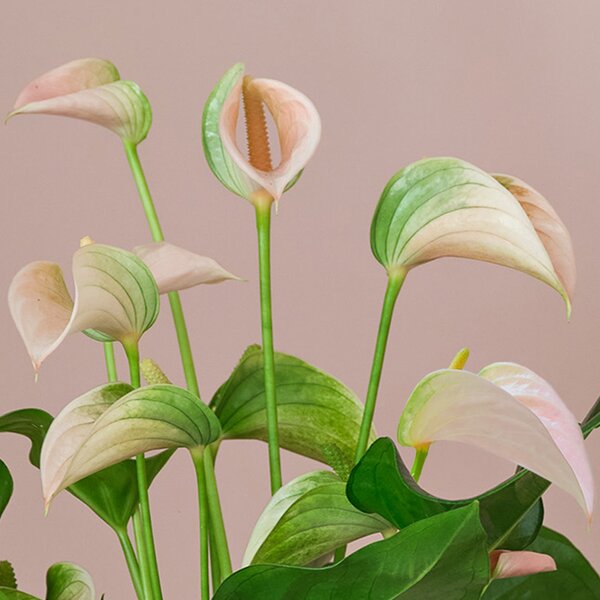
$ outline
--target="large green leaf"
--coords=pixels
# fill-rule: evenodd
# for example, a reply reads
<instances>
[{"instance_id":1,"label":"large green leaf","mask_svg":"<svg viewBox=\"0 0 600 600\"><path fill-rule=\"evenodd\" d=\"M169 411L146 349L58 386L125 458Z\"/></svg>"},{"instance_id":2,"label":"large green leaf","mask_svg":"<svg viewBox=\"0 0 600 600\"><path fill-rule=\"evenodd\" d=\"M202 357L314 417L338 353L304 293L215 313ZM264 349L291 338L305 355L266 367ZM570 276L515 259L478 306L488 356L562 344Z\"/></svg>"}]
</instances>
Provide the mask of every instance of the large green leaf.
<instances>
[{"instance_id":1,"label":"large green leaf","mask_svg":"<svg viewBox=\"0 0 600 600\"><path fill-rule=\"evenodd\" d=\"M283 353L275 353L275 373L278 408L279 442L283 448L328 464L334 449L351 464L353 459L361 421L363 406L353 393L336 379L299 359ZM219 418L225 439L252 439L267 440L265 398L264 393L263 354L260 346L249 346L228 380L219 388L210 404ZM376 439L373 431L370 439Z\"/></svg>"},{"instance_id":2,"label":"large green leaf","mask_svg":"<svg viewBox=\"0 0 600 600\"><path fill-rule=\"evenodd\" d=\"M5 463L0 459L0 515L1 517L8 504L13 492L13 480L9 470Z\"/></svg>"},{"instance_id":3,"label":"large green leaf","mask_svg":"<svg viewBox=\"0 0 600 600\"><path fill-rule=\"evenodd\" d=\"M379 514L399 528L403 528L422 519L469 504L475 500L479 500L481 521L487 534L489 547L514 550L524 548L535 539L543 518L543 511L537 502L549 485L547 481L524 469L493 489L474 498L462 500L447 500L433 496L418 486L404 464L392 440L388 438L381 438L373 443L363 458L352 472L347 484L347 495L351 502L359 509L365 512Z\"/></svg>"},{"instance_id":4,"label":"large green leaf","mask_svg":"<svg viewBox=\"0 0 600 600\"><path fill-rule=\"evenodd\" d=\"M135 461L127 460L91 475L69 487L68 491L87 505L102 519L114 528L122 528L126 526L138 503L137 483ZM32 442L28 460L35 466L39 468L41 448L48 429L53 419L47 412L37 409L22 409L3 415L0 419L0 432L16 433L26 437ZM146 459L148 479L150 484L175 451L169 450Z\"/></svg>"},{"instance_id":5,"label":"large green leaf","mask_svg":"<svg viewBox=\"0 0 600 600\"><path fill-rule=\"evenodd\" d=\"M568 539L552 530L543 527L537 538L527 550L547 554L553 557L557 566L557 571L528 576L497 580L492 583L483 598L489 600L591 600L600 598L600 578L586 559L573 545Z\"/></svg>"},{"instance_id":6,"label":"large green leaf","mask_svg":"<svg viewBox=\"0 0 600 600\"><path fill-rule=\"evenodd\" d=\"M46 600L96 600L94 585L91 577L83 568L71 563L64 562L52 565L49 569L46 576L47 590Z\"/></svg>"},{"instance_id":7,"label":"large green leaf","mask_svg":"<svg viewBox=\"0 0 600 600\"><path fill-rule=\"evenodd\" d=\"M478 600L489 577L489 563L486 548L486 537L479 520L477 503L469 506L432 517L409 526L392 537L369 545L331 567L316 569L286 566L254 565L236 572L225 581L214 596L214 600L255 600L262 597L271 600L342 598L347 600L384 599L423 600L431 598L449 600Z\"/></svg>"},{"instance_id":8,"label":"large green leaf","mask_svg":"<svg viewBox=\"0 0 600 600\"><path fill-rule=\"evenodd\" d=\"M131 457L153 450L183 447L191 449L209 444L217 440L221 433L219 422L212 411L193 394L186 390L173 385L161 384L131 390L130 386L113 382L93 389L68 404L52 423L45 440L41 458L42 484L46 505L60 491L88 476Z\"/></svg>"},{"instance_id":9,"label":"large green leaf","mask_svg":"<svg viewBox=\"0 0 600 600\"><path fill-rule=\"evenodd\" d=\"M345 485L336 474L328 471L315 471L296 478L277 491L258 520L244 557L244 564L272 564L307 565L329 554L339 547L352 541L390 528L390 523L377 515L369 515L355 509L346 498Z\"/></svg>"}]
</instances>

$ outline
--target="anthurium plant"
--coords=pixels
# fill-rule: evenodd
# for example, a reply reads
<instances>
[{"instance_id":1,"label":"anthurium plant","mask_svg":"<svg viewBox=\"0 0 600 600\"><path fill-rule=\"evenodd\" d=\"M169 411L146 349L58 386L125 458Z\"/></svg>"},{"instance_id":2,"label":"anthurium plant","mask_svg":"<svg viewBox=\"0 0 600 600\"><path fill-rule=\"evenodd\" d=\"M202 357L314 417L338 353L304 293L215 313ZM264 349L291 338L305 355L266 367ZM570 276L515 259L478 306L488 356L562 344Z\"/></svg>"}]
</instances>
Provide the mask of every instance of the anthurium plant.
<instances>
[{"instance_id":1,"label":"anthurium plant","mask_svg":"<svg viewBox=\"0 0 600 600\"><path fill-rule=\"evenodd\" d=\"M517 363L496 362L475 373L466 370L469 351L462 348L447 365L433 365L431 374L414 374L414 389L398 412L397 440L377 436L373 422L395 305L411 270L428 261L449 256L486 261L521 271L556 289L571 314L576 267L569 233L549 201L531 186L515 176L488 173L456 157L427 158L401 168L384 187L371 223L371 248L387 279L365 403L339 380L295 356L276 350L271 312L270 233L272 212L301 177L317 148L321 132L320 117L311 99L283 82L246 75L241 63L229 68L207 99L202 116L202 143L208 166L226 189L248 202L256 218L262 340L243 351L227 380L209 398L201 396L179 291L200 285L240 280L216 261L166 241L137 151L153 123L150 103L136 83L122 79L113 63L91 57L69 63L39 76L22 90L10 115L47 114L75 118L106 127L120 138L148 223L151 242L117 248L83 237L66 278L59 264L41 260L26 265L15 275L8 291L8 305L36 374L60 343L95 343L106 366L105 381L91 381L77 398L65 398L62 410L54 416L38 408L23 408L0 416L0 431L25 435L31 440L30 461L41 475L40 510L46 510L68 491L114 531L131 576L131 588L120 591L119 599L162 600L161 570L153 537L150 485L176 451L188 451L198 490L200 563L200 589L185 596L219 600L294 599L405 600L600 599L600 579L586 559L563 535L544 527L543 493L553 484L573 497L573 518L591 519L594 506L594 482L584 440L600 423L600 402L580 424L546 378ZM220 445L232 439L264 440L272 496L254 527L241 565L232 565L215 472ZM436 497L418 485L429 452L446 441L460 441L512 462L516 474L476 497L454 500ZM151 358L140 359L145 333L159 319L160 294L167 294L186 384L175 385ZM80 566L59 561L48 569L46 600L97 600L92 574ZM320 461L323 468L283 482L280 448ZM36 596L20 589L9 556L0 556L0 600L36 600ZM14 483L7 466L0 460L0 516L11 498ZM117 374L115 352L125 353L129 374ZM348 555L347 544L367 536L376 539ZM405 465L398 446L415 449L413 466ZM280 156L274 161L270 137L276 136ZM237 143L245 136L247 149Z\"/></svg>"}]
</instances>

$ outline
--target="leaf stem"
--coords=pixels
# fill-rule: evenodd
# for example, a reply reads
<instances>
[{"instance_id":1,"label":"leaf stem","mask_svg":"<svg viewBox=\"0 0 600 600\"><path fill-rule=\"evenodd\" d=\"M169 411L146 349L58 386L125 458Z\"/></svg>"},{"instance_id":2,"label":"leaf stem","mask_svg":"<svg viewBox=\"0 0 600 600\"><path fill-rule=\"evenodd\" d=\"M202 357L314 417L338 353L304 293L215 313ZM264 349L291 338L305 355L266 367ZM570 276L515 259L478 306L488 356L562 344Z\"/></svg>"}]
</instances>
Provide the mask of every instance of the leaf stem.
<instances>
[{"instance_id":1,"label":"leaf stem","mask_svg":"<svg viewBox=\"0 0 600 600\"><path fill-rule=\"evenodd\" d=\"M148 483L146 465L144 454L140 454L135 457L140 512L142 525L143 542L148 560L148 564L151 583L152 597L155 600L162 600L162 594L154 541L153 534L148 492ZM139 351L137 341L124 345L125 350L129 364L131 384L133 388L140 388L140 382Z\"/></svg>"},{"instance_id":2,"label":"leaf stem","mask_svg":"<svg viewBox=\"0 0 600 600\"><path fill-rule=\"evenodd\" d=\"M133 527L135 542L139 557L140 572L142 581L143 597L146 600L152 600L152 588L150 572L148 564L148 558L145 545L143 531L143 526L139 503L133 515Z\"/></svg>"},{"instance_id":3,"label":"leaf stem","mask_svg":"<svg viewBox=\"0 0 600 600\"><path fill-rule=\"evenodd\" d=\"M209 571L209 537L208 526L209 522L208 505L206 494L206 488L204 464L204 448L194 448L190 451L196 472L198 492L200 543L200 578L201 600L210 600Z\"/></svg>"},{"instance_id":4,"label":"leaf stem","mask_svg":"<svg viewBox=\"0 0 600 600\"><path fill-rule=\"evenodd\" d=\"M282 485L280 454L278 435L278 424L275 377L272 315L271 294L270 259L270 226L272 198L264 196L255 202L257 232L258 236L260 284L261 319L264 365L264 380L267 422L267 430L271 487L271 493L274 494Z\"/></svg>"},{"instance_id":5,"label":"leaf stem","mask_svg":"<svg viewBox=\"0 0 600 600\"><path fill-rule=\"evenodd\" d=\"M219 559L219 583L228 577L232 572L232 567L220 501L218 491L214 467L214 458L211 446L207 446L204 452L204 459L207 493L207 497L211 519L211 529L213 536L216 553Z\"/></svg>"},{"instance_id":6,"label":"leaf stem","mask_svg":"<svg viewBox=\"0 0 600 600\"><path fill-rule=\"evenodd\" d=\"M200 399L201 398L191 346L179 293L175 291L168 294L175 329L187 388ZM142 204L154 242L164 241L164 236L137 150L137 145L125 141L124 145L125 151ZM218 529L224 533L219 539L223 546L219 553L224 559L229 557L229 553L216 482L214 470L214 464L212 460L204 460L205 475L205 483L209 488L206 495L217 505L214 511L211 507L210 513L211 529ZM221 572L226 569L227 561L221 567ZM215 486L212 490L209 486Z\"/></svg>"},{"instance_id":7,"label":"leaf stem","mask_svg":"<svg viewBox=\"0 0 600 600\"><path fill-rule=\"evenodd\" d=\"M145 600L144 589L139 566L131 541L125 528L117 528L115 532L120 542L127 564L133 585L137 596L139 600Z\"/></svg>"},{"instance_id":8,"label":"leaf stem","mask_svg":"<svg viewBox=\"0 0 600 600\"><path fill-rule=\"evenodd\" d=\"M118 381L118 376L116 366L113 342L105 342L103 343L105 359L108 381L110 383Z\"/></svg>"},{"instance_id":9,"label":"leaf stem","mask_svg":"<svg viewBox=\"0 0 600 600\"><path fill-rule=\"evenodd\" d=\"M355 457L355 464L359 461L366 451L371 430L379 386L389 333L395 303L406 276L406 271L400 270L389 274L382 310L368 388Z\"/></svg>"}]
</instances>

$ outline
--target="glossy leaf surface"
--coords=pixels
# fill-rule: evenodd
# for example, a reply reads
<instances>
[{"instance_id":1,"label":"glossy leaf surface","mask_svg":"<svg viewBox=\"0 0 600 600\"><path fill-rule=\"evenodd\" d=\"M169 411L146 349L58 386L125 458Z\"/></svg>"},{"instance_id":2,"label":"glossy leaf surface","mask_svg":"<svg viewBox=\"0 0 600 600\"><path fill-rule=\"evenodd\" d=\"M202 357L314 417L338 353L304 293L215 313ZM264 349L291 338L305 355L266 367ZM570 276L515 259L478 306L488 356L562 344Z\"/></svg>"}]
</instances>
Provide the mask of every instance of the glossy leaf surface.
<instances>
[{"instance_id":1,"label":"glossy leaf surface","mask_svg":"<svg viewBox=\"0 0 600 600\"><path fill-rule=\"evenodd\" d=\"M437 258L453 256L487 261L519 270L540 279L557 290L562 295L570 310L570 300L547 251L527 214L516 197L493 177L471 164L456 158L428 158L413 163L400 171L389 181L380 198L371 226L371 247L376 258L388 271L399 268L407 269Z\"/></svg>"},{"instance_id":2,"label":"glossy leaf surface","mask_svg":"<svg viewBox=\"0 0 600 600\"><path fill-rule=\"evenodd\" d=\"M0 459L0 518L9 502L13 492L13 480L9 470L5 463Z\"/></svg>"},{"instance_id":3,"label":"glossy leaf surface","mask_svg":"<svg viewBox=\"0 0 600 600\"><path fill-rule=\"evenodd\" d=\"M537 535L543 519L543 511L537 501L551 484L532 473L524 470L487 492L476 497L462 500L448 500L436 497L419 487L404 464L392 440L388 438L381 438L372 444L363 458L353 470L347 484L347 495L353 505L365 512L379 514L400 529L433 515L452 510L478 501L481 519L490 549L499 548L510 550L524 549Z\"/></svg>"},{"instance_id":4,"label":"glossy leaf surface","mask_svg":"<svg viewBox=\"0 0 600 600\"><path fill-rule=\"evenodd\" d=\"M483 600L537 600L538 598L546 600L591 600L600 597L600 578L586 559L572 544L568 539L556 532L543 527L538 537L529 548L532 551L548 554L554 558L557 568L554 572L542 573L525 577L519 577L494 581L484 595Z\"/></svg>"},{"instance_id":5,"label":"glossy leaf surface","mask_svg":"<svg viewBox=\"0 0 600 600\"><path fill-rule=\"evenodd\" d=\"M38 598L21 591L6 587L0 587L0 600L41 600Z\"/></svg>"},{"instance_id":6,"label":"glossy leaf surface","mask_svg":"<svg viewBox=\"0 0 600 600\"><path fill-rule=\"evenodd\" d=\"M388 529L391 524L377 515L368 515L355 509L346 498L344 483L333 473L326 471L316 471L296 478L278 490L264 510L255 527L245 554L243 564L270 564L307 565L332 552L337 548L354 540Z\"/></svg>"},{"instance_id":7,"label":"glossy leaf surface","mask_svg":"<svg viewBox=\"0 0 600 600\"><path fill-rule=\"evenodd\" d=\"M348 600L383 599L422 600L426 598L443 598L447 600L478 600L489 575L489 564L484 533L480 524L476 504L414 523L390 538L364 547L334 566L318 569L285 566L263 565L250 566L235 573L225 581L214 596L214 600L253 600L260 598L283 600L298 598L305 600L321 600L325 598L344 598Z\"/></svg>"},{"instance_id":8,"label":"glossy leaf surface","mask_svg":"<svg viewBox=\"0 0 600 600\"><path fill-rule=\"evenodd\" d=\"M275 374L278 409L279 439L281 447L327 464L331 455L327 450L333 446L352 463L362 415L362 405L353 392L331 376L295 357L281 353L275 353ZM211 406L220 420L224 439L252 439L267 440L262 349L258 346L249 346L230 377L219 389L211 401ZM373 431L370 439L376 439Z\"/></svg>"},{"instance_id":9,"label":"glossy leaf surface","mask_svg":"<svg viewBox=\"0 0 600 600\"><path fill-rule=\"evenodd\" d=\"M105 385L90 391L67 405L52 423L43 446L41 460L42 482L46 505L61 490L100 470L142 453L154 450L182 447L191 448L205 445L217 440L220 434L220 426L212 411L195 396L186 390L172 385L155 385L133 390L125 384L118 383Z\"/></svg>"},{"instance_id":10,"label":"glossy leaf surface","mask_svg":"<svg viewBox=\"0 0 600 600\"><path fill-rule=\"evenodd\" d=\"M47 590L46 600L96 600L94 584L89 574L82 568L74 564L65 562L52 565L48 571L46 576Z\"/></svg>"}]
</instances>

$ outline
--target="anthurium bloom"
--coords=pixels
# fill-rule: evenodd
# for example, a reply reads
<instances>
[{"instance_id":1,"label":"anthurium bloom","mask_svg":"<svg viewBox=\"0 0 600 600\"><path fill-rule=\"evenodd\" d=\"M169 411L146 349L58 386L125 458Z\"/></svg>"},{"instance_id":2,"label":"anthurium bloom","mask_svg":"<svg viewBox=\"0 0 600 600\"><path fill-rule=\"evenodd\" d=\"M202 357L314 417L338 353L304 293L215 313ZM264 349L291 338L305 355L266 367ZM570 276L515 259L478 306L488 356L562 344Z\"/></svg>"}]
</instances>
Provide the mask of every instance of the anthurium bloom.
<instances>
[{"instance_id":1,"label":"anthurium bloom","mask_svg":"<svg viewBox=\"0 0 600 600\"><path fill-rule=\"evenodd\" d=\"M221 432L219 421L212 411L193 394L186 390L173 385L161 384L134 389L125 383L111 383L91 390L68 404L52 422L42 446L40 465L43 492L46 506L62 490L89 475L134 456L153 450L184 447L190 449L202 447L217 440Z\"/></svg>"},{"instance_id":2,"label":"anthurium bloom","mask_svg":"<svg viewBox=\"0 0 600 600\"><path fill-rule=\"evenodd\" d=\"M539 573L555 571L557 567L556 563L552 557L546 554L528 551L512 551L496 550L491 553L490 558L490 566L493 579L498 579L531 575Z\"/></svg>"},{"instance_id":3,"label":"anthurium bloom","mask_svg":"<svg viewBox=\"0 0 600 600\"><path fill-rule=\"evenodd\" d=\"M538 278L554 288L563 296L569 312L575 280L575 265L570 237L563 223L545 199L526 184L510 176L492 176L473 165L456 158L429 158L414 163L399 171L388 183L381 196L371 225L371 247L376 258L390 273L405 272L418 265L441 257L461 257L481 260L513 268Z\"/></svg>"},{"instance_id":4,"label":"anthurium bloom","mask_svg":"<svg viewBox=\"0 0 600 600\"><path fill-rule=\"evenodd\" d=\"M155 242L135 247L133 251L149 268L156 281L160 294L187 289L202 284L212 284L219 283L229 280L241 280L240 278L224 269L221 265L211 258L199 255L169 243L165 242Z\"/></svg>"},{"instance_id":5,"label":"anthurium bloom","mask_svg":"<svg viewBox=\"0 0 600 600\"><path fill-rule=\"evenodd\" d=\"M433 372L420 381L410 396L398 426L398 439L401 444L419 449L441 440L469 443L511 461L536 473L573 495L590 518L592 512L594 491L591 469L578 422L549 383L525 367L512 363L497 363L484 368L479 374L447 369Z\"/></svg>"},{"instance_id":6,"label":"anthurium bloom","mask_svg":"<svg viewBox=\"0 0 600 600\"><path fill-rule=\"evenodd\" d=\"M69 117L85 120L105 127L117 134L122 140L135 144L139 143L147 136L152 120L152 111L147 98L135 82L121 80L117 68L108 61L96 58L87 58L73 61L52 70L33 80L20 93L8 118L22 114L45 114Z\"/></svg>"},{"instance_id":7,"label":"anthurium bloom","mask_svg":"<svg viewBox=\"0 0 600 600\"><path fill-rule=\"evenodd\" d=\"M69 334L92 329L124 344L135 343L154 322L159 312L159 296L155 281L148 267L136 256L130 252L109 246L92 243L81 248L74 254L72 268L75 287L75 301L71 296L67 288L61 268L55 262L37 261L29 264L19 271L11 283L8 296L10 311L31 358L36 372L44 359L56 349Z\"/></svg>"},{"instance_id":8,"label":"anthurium bloom","mask_svg":"<svg viewBox=\"0 0 600 600\"><path fill-rule=\"evenodd\" d=\"M319 115L312 102L302 93L279 81L244 76L244 64L235 64L223 77L212 91L205 106L203 116L203 145L208 164L215 175L230 191L252 202L256 202L265 193L277 202L287 187L293 184L312 156L319 142L321 127ZM264 110L265 105L275 122L281 158L278 165L273 165ZM244 103L246 130L248 145L248 157L239 147L237 141L237 126L242 98Z\"/></svg>"}]
</instances>

